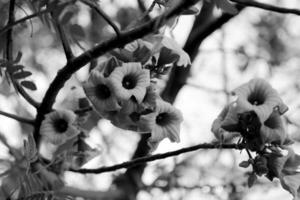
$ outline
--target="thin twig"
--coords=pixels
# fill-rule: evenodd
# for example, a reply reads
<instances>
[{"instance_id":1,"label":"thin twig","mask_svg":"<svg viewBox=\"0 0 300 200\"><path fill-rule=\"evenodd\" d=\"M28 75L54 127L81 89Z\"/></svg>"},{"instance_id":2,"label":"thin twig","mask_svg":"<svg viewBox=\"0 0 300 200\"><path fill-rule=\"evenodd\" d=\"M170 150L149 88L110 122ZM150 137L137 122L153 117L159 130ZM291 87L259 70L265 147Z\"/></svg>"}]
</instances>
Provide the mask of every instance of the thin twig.
<instances>
[{"instance_id":1,"label":"thin twig","mask_svg":"<svg viewBox=\"0 0 300 200\"><path fill-rule=\"evenodd\" d=\"M103 17L103 18L113 29L118 37L122 34L121 33L118 27L117 26L105 12L95 3L93 3L90 1L85 0L81 0L82 2L90 7L96 11L99 15Z\"/></svg>"},{"instance_id":2,"label":"thin twig","mask_svg":"<svg viewBox=\"0 0 300 200\"><path fill-rule=\"evenodd\" d=\"M36 123L34 135L36 140L38 140L39 136L38 132L40 128L41 123L46 113L50 112L55 101L57 95L60 90L64 85L67 80L77 71L94 59L117 47L123 46L154 31L164 25L156 22L161 20L162 16L167 20L174 16L179 14L185 10L199 1L200 0L190 0L188 1L181 1L175 6L160 16L157 17L150 21L143 24L139 26L134 29L126 31L119 37L114 37L103 42L90 49L78 56L73 59L65 66L60 70L47 90L40 107L39 107L36 119Z\"/></svg>"},{"instance_id":3,"label":"thin twig","mask_svg":"<svg viewBox=\"0 0 300 200\"><path fill-rule=\"evenodd\" d=\"M17 90L26 101L31 105L37 109L38 109L38 108L40 105L40 103L38 102L29 95L21 85L17 82L16 81L16 86Z\"/></svg>"},{"instance_id":4,"label":"thin twig","mask_svg":"<svg viewBox=\"0 0 300 200\"><path fill-rule=\"evenodd\" d=\"M300 10L298 9L285 8L263 3L255 1L243 0L230 0L230 1L243 5L243 6L254 7L262 9L267 10L284 14L291 14L300 15Z\"/></svg>"},{"instance_id":5,"label":"thin twig","mask_svg":"<svg viewBox=\"0 0 300 200\"><path fill-rule=\"evenodd\" d=\"M72 52L72 50L67 37L66 38L65 30L64 32L63 28L58 21L57 17L56 17L53 15L52 14L53 21L61 40L65 54L67 61L68 63L74 56Z\"/></svg>"},{"instance_id":6,"label":"thin twig","mask_svg":"<svg viewBox=\"0 0 300 200\"><path fill-rule=\"evenodd\" d=\"M34 120L29 119L21 117L17 115L9 113L2 111L0 111L0 115L6 116L7 117L13 119L22 123L31 124L29 125L34 125Z\"/></svg>"},{"instance_id":7,"label":"thin twig","mask_svg":"<svg viewBox=\"0 0 300 200\"><path fill-rule=\"evenodd\" d=\"M16 25L24 22L35 17L48 13L54 10L55 8L56 7L53 7L45 9L32 14L20 19L8 24L0 30L0 36L4 33L10 30ZM60 6L64 6L68 4L70 4L70 2L66 2L61 4L60 5Z\"/></svg>"},{"instance_id":8,"label":"thin twig","mask_svg":"<svg viewBox=\"0 0 300 200\"><path fill-rule=\"evenodd\" d=\"M95 169L80 169L76 170L72 169L70 171L82 173L84 174L89 173L98 173L96 174L107 172L118 170L123 168L127 168L135 166L139 164L140 164L157 160L175 156L185 153L195 151L201 149L221 149L219 148L226 149L240 149L238 150L244 149L244 145L242 144L221 144L204 143L184 148L178 150L172 151L165 153L152 155L150 156L146 156L131 160L131 161L124 162L116 165L103 167Z\"/></svg>"}]
</instances>

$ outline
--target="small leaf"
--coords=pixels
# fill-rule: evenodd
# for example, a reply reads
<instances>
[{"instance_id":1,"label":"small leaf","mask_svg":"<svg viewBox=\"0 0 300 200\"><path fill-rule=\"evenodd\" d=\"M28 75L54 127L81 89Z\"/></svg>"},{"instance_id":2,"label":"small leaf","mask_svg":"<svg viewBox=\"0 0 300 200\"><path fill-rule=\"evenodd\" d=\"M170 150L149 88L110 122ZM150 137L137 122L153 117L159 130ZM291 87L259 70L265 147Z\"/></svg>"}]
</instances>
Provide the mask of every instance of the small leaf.
<instances>
[{"instance_id":1,"label":"small leaf","mask_svg":"<svg viewBox=\"0 0 300 200\"><path fill-rule=\"evenodd\" d=\"M250 188L254 185L257 180L257 176L253 173L252 172L249 176L248 181L248 187Z\"/></svg>"},{"instance_id":2,"label":"small leaf","mask_svg":"<svg viewBox=\"0 0 300 200\"><path fill-rule=\"evenodd\" d=\"M240 167L245 168L249 167L250 163L249 161L242 161L239 165Z\"/></svg>"},{"instance_id":3,"label":"small leaf","mask_svg":"<svg viewBox=\"0 0 300 200\"><path fill-rule=\"evenodd\" d=\"M32 75L32 73L28 71L21 71L23 72L14 73L13 75L13 79L23 79L27 77Z\"/></svg>"},{"instance_id":4,"label":"small leaf","mask_svg":"<svg viewBox=\"0 0 300 200\"><path fill-rule=\"evenodd\" d=\"M14 63L19 63L22 57L22 53L23 52L19 51L15 60L14 59Z\"/></svg>"},{"instance_id":5,"label":"small leaf","mask_svg":"<svg viewBox=\"0 0 300 200\"><path fill-rule=\"evenodd\" d=\"M25 66L21 65L14 65L12 66L8 68L7 67L8 72L12 74L16 72L25 68Z\"/></svg>"},{"instance_id":6,"label":"small leaf","mask_svg":"<svg viewBox=\"0 0 300 200\"><path fill-rule=\"evenodd\" d=\"M77 24L72 24L70 27L70 31L76 39L81 39L85 37L85 33L83 28L79 25Z\"/></svg>"},{"instance_id":7,"label":"small leaf","mask_svg":"<svg viewBox=\"0 0 300 200\"><path fill-rule=\"evenodd\" d=\"M199 9L193 6L193 7L190 8L182 12L182 15L197 15L199 13Z\"/></svg>"},{"instance_id":8,"label":"small leaf","mask_svg":"<svg viewBox=\"0 0 300 200\"><path fill-rule=\"evenodd\" d=\"M35 84L36 83L34 83L31 81L30 81L24 80L26 81L21 81L21 85L28 89L32 90L36 90L37 88Z\"/></svg>"}]
</instances>

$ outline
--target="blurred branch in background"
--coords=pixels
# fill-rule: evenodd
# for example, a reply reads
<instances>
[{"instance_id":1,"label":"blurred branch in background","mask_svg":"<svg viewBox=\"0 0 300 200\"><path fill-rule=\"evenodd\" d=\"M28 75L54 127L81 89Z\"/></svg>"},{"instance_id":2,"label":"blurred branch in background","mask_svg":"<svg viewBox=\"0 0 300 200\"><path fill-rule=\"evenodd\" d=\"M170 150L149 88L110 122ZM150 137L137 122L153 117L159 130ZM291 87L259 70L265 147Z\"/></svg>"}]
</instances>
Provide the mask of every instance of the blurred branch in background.
<instances>
[{"instance_id":1,"label":"blurred branch in background","mask_svg":"<svg viewBox=\"0 0 300 200\"><path fill-rule=\"evenodd\" d=\"M285 8L263 3L255 1L247 0L229 0L231 1L239 4L245 6L249 7L253 7L262 9L267 10L284 14L291 14L300 15L300 10L298 9Z\"/></svg>"},{"instance_id":2,"label":"blurred branch in background","mask_svg":"<svg viewBox=\"0 0 300 200\"><path fill-rule=\"evenodd\" d=\"M2 115L15 120L20 122L23 123L29 124L33 126L34 124L34 120L32 119L33 120L25 118L24 118L17 115L12 114L1 111L0 110L0 115Z\"/></svg>"}]
</instances>

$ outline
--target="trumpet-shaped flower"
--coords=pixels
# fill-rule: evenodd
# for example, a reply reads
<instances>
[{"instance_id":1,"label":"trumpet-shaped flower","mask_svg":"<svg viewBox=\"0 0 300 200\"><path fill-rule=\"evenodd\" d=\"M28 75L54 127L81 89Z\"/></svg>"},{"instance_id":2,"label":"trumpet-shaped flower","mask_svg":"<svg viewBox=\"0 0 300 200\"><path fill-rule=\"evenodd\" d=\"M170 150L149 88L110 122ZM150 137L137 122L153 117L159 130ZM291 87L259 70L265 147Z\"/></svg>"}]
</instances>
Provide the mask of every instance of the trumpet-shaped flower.
<instances>
[{"instance_id":1,"label":"trumpet-shaped flower","mask_svg":"<svg viewBox=\"0 0 300 200\"><path fill-rule=\"evenodd\" d=\"M42 123L40 129L40 134L49 142L56 145L60 145L64 143L70 139L78 135L80 131L78 130L76 126L74 126L74 123L76 119L76 115L71 111L67 110L60 110L58 111L54 111L45 115L45 118Z\"/></svg>"},{"instance_id":2,"label":"trumpet-shaped flower","mask_svg":"<svg viewBox=\"0 0 300 200\"><path fill-rule=\"evenodd\" d=\"M155 124L151 133L151 137L149 139L150 142L158 142L162 140L167 137L168 138L173 142L179 142L180 140L180 125L183 120L183 118L181 112L169 103L162 100L157 100L157 102L155 114ZM148 117L151 119L153 117L149 114L147 117L145 114L145 118Z\"/></svg>"},{"instance_id":3,"label":"trumpet-shaped flower","mask_svg":"<svg viewBox=\"0 0 300 200\"><path fill-rule=\"evenodd\" d=\"M284 189L288 191L293 195L294 199L295 200L299 200L300 198L300 156L296 154L295 153L292 149L288 148L288 155L280 157L273 155L269 156L268 161L268 166L269 172L267 175L268 178L272 180L275 177L279 178L281 184Z\"/></svg>"},{"instance_id":4,"label":"trumpet-shaped flower","mask_svg":"<svg viewBox=\"0 0 300 200\"><path fill-rule=\"evenodd\" d=\"M142 67L140 63L124 63L121 67L117 67L111 74L109 78L111 81L112 86L114 91L116 95L121 101L125 101L133 97L137 100L138 104L142 102L144 98L146 93L146 89L150 84L150 74L149 70L145 69L142 69Z\"/></svg>"},{"instance_id":5,"label":"trumpet-shaped flower","mask_svg":"<svg viewBox=\"0 0 300 200\"><path fill-rule=\"evenodd\" d=\"M108 112L118 110L121 108L114 94L114 92L111 85L109 80L102 75L99 71L95 70L93 70L90 75L88 81L83 84L83 87L86 94L89 99L92 103L95 108L101 116L106 117Z\"/></svg>"},{"instance_id":6,"label":"trumpet-shaped flower","mask_svg":"<svg viewBox=\"0 0 300 200\"><path fill-rule=\"evenodd\" d=\"M235 103L231 103L226 106L225 107L221 112L217 118L218 119L215 119L212 125L211 131L212 131L217 139L223 141L227 141L241 134L237 132L239 131L236 126L238 123L238 116L237 111L238 109Z\"/></svg>"},{"instance_id":7,"label":"trumpet-shaped flower","mask_svg":"<svg viewBox=\"0 0 300 200\"><path fill-rule=\"evenodd\" d=\"M278 113L282 114L287 111L288 107L283 103L276 90L273 89L266 81L262 79L257 78L251 80L247 83L235 89L232 93L238 97L237 101L236 101L240 108L242 108L241 112L246 111L254 111L258 116L262 124L267 120L274 110L278 109Z\"/></svg>"}]
</instances>

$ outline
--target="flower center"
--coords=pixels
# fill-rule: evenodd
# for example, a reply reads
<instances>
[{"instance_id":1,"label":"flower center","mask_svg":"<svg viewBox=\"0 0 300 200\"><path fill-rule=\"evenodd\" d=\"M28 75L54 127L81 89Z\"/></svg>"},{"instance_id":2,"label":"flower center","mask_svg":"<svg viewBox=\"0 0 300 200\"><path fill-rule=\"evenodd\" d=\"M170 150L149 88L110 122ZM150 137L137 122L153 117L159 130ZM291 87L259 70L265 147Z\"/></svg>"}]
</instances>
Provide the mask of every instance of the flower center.
<instances>
[{"instance_id":1,"label":"flower center","mask_svg":"<svg viewBox=\"0 0 300 200\"><path fill-rule=\"evenodd\" d=\"M58 119L54 121L53 125L56 132L60 133L64 133L68 128L68 122L64 119Z\"/></svg>"},{"instance_id":2,"label":"flower center","mask_svg":"<svg viewBox=\"0 0 300 200\"><path fill-rule=\"evenodd\" d=\"M265 100L265 96L263 92L263 91L258 90L254 92L249 95L248 100L252 105L261 105L263 104Z\"/></svg>"},{"instance_id":3,"label":"flower center","mask_svg":"<svg viewBox=\"0 0 300 200\"><path fill-rule=\"evenodd\" d=\"M167 113L160 113L156 118L156 123L161 126L164 126L168 124L170 120L170 115Z\"/></svg>"},{"instance_id":4,"label":"flower center","mask_svg":"<svg viewBox=\"0 0 300 200\"><path fill-rule=\"evenodd\" d=\"M96 95L98 98L103 100L109 98L111 96L111 92L108 86L107 86L103 84L100 84L96 86Z\"/></svg>"},{"instance_id":5,"label":"flower center","mask_svg":"<svg viewBox=\"0 0 300 200\"><path fill-rule=\"evenodd\" d=\"M131 75L126 75L123 79L122 84L124 88L128 89L132 89L136 86L137 82L135 76Z\"/></svg>"}]
</instances>

